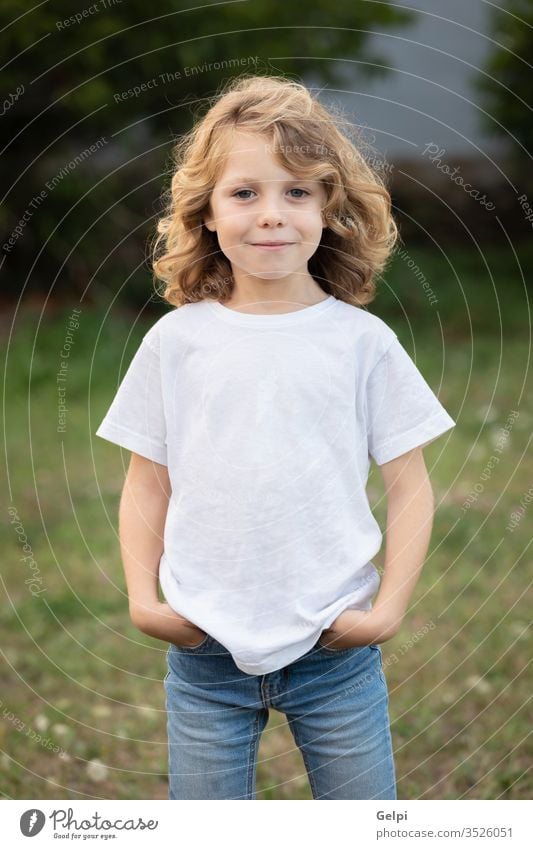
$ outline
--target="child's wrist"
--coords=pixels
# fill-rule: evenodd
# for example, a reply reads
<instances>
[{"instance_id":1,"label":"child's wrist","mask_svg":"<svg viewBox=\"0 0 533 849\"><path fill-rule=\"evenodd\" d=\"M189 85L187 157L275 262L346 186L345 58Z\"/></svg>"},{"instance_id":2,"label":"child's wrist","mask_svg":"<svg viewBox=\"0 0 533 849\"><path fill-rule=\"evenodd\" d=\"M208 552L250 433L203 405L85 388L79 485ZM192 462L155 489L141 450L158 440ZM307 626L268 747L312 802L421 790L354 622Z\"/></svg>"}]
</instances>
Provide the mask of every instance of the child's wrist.
<instances>
[{"instance_id":1,"label":"child's wrist","mask_svg":"<svg viewBox=\"0 0 533 849\"><path fill-rule=\"evenodd\" d=\"M387 640L396 635L401 626L406 611L392 599L379 598L379 593L373 606L373 611L376 621L379 621L388 632Z\"/></svg>"}]
</instances>

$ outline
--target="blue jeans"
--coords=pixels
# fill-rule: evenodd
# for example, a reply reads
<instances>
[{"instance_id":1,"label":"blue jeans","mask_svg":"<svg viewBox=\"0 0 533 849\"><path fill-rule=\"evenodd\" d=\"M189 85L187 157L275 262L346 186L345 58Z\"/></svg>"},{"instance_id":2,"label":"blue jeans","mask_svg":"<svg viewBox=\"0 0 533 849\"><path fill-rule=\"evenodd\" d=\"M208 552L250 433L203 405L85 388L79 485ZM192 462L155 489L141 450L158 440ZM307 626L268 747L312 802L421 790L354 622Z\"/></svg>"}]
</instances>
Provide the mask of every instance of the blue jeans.
<instances>
[{"instance_id":1,"label":"blue jeans","mask_svg":"<svg viewBox=\"0 0 533 849\"><path fill-rule=\"evenodd\" d=\"M344 649L326 648L319 641L301 657L282 669L263 675L249 675L238 668L228 650L207 633L201 643L191 648L170 644L167 653L167 672L164 682L166 696L169 778L169 800L256 799L256 763L260 737L268 721L270 706L283 713L303 758L314 799L353 800L396 799L396 782L388 710L388 691L382 668L381 650L378 644Z\"/></svg>"}]
</instances>

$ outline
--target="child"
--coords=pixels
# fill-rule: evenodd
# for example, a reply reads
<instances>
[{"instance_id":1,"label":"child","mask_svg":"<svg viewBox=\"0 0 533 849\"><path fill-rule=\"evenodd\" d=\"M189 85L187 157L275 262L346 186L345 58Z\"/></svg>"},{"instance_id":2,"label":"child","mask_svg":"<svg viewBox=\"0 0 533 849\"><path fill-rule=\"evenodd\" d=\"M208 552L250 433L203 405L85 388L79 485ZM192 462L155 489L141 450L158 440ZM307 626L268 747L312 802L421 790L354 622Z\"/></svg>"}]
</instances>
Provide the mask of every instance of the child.
<instances>
[{"instance_id":1,"label":"child","mask_svg":"<svg viewBox=\"0 0 533 849\"><path fill-rule=\"evenodd\" d=\"M301 84L278 77L245 76L232 81L190 133L179 140L167 215L160 220L154 252L154 271L166 284L164 298L175 307L145 334L97 435L133 451L120 505L120 538L132 620L140 630L169 643L165 681L169 754L169 799L256 799L255 776L258 742L272 707L283 712L302 754L314 799L397 799L386 684L380 646L398 632L428 549L433 515L433 496L421 448L455 425L393 332L381 319L364 309L374 296L376 275L383 269L397 237L386 187L333 117ZM365 492L371 457L381 469L388 498L386 562L382 582L372 560L383 539ZM166 600L158 598L158 579Z\"/></svg>"}]
</instances>

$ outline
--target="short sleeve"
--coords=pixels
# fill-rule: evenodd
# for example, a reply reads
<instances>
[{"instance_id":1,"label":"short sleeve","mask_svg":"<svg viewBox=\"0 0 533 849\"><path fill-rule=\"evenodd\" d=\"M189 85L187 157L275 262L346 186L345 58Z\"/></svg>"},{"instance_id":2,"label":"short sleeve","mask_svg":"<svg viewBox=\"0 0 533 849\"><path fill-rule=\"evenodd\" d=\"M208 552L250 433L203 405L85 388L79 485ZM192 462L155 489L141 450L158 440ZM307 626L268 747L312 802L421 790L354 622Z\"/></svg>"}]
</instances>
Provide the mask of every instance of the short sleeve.
<instances>
[{"instance_id":1,"label":"short sleeve","mask_svg":"<svg viewBox=\"0 0 533 849\"><path fill-rule=\"evenodd\" d=\"M415 448L426 444L455 426L455 422L444 408L423 377L408 353L395 336L368 376L366 398L368 451L377 464L381 465Z\"/></svg>"},{"instance_id":2,"label":"short sleeve","mask_svg":"<svg viewBox=\"0 0 533 849\"><path fill-rule=\"evenodd\" d=\"M167 465L166 428L159 357L158 351L147 340L148 334L152 339L153 335L150 331L142 341L130 364L128 369L105 416L97 430L96 435L163 465Z\"/></svg>"}]
</instances>

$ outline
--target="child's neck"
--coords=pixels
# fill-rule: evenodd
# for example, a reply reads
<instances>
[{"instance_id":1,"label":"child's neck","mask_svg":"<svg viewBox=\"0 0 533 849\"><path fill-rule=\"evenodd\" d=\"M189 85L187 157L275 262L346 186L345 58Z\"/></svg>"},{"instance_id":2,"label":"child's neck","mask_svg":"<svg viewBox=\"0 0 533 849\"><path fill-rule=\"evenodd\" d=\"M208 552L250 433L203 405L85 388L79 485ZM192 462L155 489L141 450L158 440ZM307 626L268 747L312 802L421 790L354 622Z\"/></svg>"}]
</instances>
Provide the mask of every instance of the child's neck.
<instances>
[{"instance_id":1,"label":"child's neck","mask_svg":"<svg viewBox=\"0 0 533 849\"><path fill-rule=\"evenodd\" d=\"M224 306L239 311L257 314L282 314L296 311L315 304L326 299L328 295L311 277L311 283L304 286L297 291L293 291L286 288L281 291L266 287L242 286L235 284L230 298L222 302Z\"/></svg>"}]
</instances>

